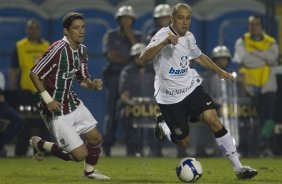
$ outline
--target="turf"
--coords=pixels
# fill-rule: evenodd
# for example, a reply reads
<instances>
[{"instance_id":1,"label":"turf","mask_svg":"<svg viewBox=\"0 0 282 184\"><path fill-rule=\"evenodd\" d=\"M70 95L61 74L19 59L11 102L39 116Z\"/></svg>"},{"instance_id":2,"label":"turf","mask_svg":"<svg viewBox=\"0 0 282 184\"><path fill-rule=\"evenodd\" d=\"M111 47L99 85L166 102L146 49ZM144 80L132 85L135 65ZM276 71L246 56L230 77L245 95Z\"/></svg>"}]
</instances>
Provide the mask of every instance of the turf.
<instances>
[{"instance_id":1,"label":"turf","mask_svg":"<svg viewBox=\"0 0 282 184\"><path fill-rule=\"evenodd\" d=\"M171 158L137 158L115 157L108 158L104 157L101 158L97 167L98 170L112 178L110 181L101 181L85 179L81 177L83 163L69 162L62 161L54 157L49 157L44 160L39 162L31 158L10 158L0 159L0 184L39 184L43 183L54 184L59 184L63 183L72 184L98 183L105 184L126 184L155 183L164 184L181 183L176 176L175 171L175 167L181 159ZM223 158L197 158L202 163L204 170L204 174L197 183L210 184L243 184L282 184L282 158L266 159L243 159L242 162L247 165L250 165L258 170L259 174L254 179L248 180L237 180L229 161Z\"/></svg>"}]
</instances>

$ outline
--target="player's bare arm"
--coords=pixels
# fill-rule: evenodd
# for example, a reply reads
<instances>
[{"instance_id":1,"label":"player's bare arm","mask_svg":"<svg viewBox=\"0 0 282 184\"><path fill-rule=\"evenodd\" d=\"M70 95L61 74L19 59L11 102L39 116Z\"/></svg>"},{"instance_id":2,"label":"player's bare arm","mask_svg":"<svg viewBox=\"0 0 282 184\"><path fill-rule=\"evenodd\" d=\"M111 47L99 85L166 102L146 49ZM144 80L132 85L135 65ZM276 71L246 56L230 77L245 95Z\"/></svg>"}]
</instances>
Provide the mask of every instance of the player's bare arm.
<instances>
[{"instance_id":1,"label":"player's bare arm","mask_svg":"<svg viewBox=\"0 0 282 184\"><path fill-rule=\"evenodd\" d=\"M46 104L49 111L52 112L60 111L60 107L61 107L60 103L52 98L48 92L46 90L44 86L43 82L35 73L31 72L30 75L30 77L34 85L41 96L43 100Z\"/></svg>"},{"instance_id":2,"label":"player's bare arm","mask_svg":"<svg viewBox=\"0 0 282 184\"><path fill-rule=\"evenodd\" d=\"M84 79L83 81L81 81L80 85L85 88L89 89L98 90L102 90L103 86L103 83L101 79L95 79L91 80L88 78Z\"/></svg>"},{"instance_id":3,"label":"player's bare arm","mask_svg":"<svg viewBox=\"0 0 282 184\"><path fill-rule=\"evenodd\" d=\"M217 73L219 77L223 79L228 80L234 81L235 79L232 75L219 67L207 56L205 54L201 54L198 58L195 59L199 64L208 69L210 69Z\"/></svg>"},{"instance_id":4,"label":"player's bare arm","mask_svg":"<svg viewBox=\"0 0 282 184\"><path fill-rule=\"evenodd\" d=\"M178 41L179 36L172 35L171 33L168 33L168 35L166 39L158 44L151 47L146 47L141 53L140 58L139 56L139 61L141 64L145 64L153 59L161 50L161 49L169 44L171 44L176 45Z\"/></svg>"}]
</instances>

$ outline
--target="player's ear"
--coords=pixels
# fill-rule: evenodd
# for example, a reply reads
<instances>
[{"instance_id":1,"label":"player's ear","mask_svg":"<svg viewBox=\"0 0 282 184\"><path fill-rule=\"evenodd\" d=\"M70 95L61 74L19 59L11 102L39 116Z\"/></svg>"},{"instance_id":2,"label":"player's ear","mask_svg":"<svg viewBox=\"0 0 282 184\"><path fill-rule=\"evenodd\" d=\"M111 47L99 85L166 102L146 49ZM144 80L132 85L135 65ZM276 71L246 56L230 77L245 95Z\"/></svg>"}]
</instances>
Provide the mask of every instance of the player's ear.
<instances>
[{"instance_id":1,"label":"player's ear","mask_svg":"<svg viewBox=\"0 0 282 184\"><path fill-rule=\"evenodd\" d=\"M65 28L63 30L65 36L68 36L68 30L69 29Z\"/></svg>"}]
</instances>

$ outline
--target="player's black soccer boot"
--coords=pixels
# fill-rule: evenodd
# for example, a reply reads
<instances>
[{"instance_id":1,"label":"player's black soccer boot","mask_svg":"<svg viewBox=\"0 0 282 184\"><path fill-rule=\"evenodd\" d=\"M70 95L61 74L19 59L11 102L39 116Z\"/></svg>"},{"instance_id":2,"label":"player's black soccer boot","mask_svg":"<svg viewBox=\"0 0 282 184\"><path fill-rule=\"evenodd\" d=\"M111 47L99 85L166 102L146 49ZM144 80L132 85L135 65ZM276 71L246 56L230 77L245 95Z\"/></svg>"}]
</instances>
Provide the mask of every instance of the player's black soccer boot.
<instances>
[{"instance_id":1,"label":"player's black soccer boot","mask_svg":"<svg viewBox=\"0 0 282 184\"><path fill-rule=\"evenodd\" d=\"M240 168L240 171L234 173L236 174L238 179L250 179L257 175L258 173L258 171L248 166L244 166Z\"/></svg>"}]
</instances>

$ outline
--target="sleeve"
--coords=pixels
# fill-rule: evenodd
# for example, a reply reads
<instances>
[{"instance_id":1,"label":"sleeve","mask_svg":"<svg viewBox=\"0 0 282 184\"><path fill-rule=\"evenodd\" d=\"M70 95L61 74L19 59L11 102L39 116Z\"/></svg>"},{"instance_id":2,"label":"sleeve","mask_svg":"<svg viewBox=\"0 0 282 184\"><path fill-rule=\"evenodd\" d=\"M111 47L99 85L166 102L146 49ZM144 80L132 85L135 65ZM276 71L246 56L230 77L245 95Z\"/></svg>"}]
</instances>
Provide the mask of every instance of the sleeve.
<instances>
[{"instance_id":1,"label":"sleeve","mask_svg":"<svg viewBox=\"0 0 282 184\"><path fill-rule=\"evenodd\" d=\"M79 50L81 64L80 69L76 74L77 80L80 82L85 79L90 77L88 69L88 57L87 48L85 47L81 47L80 52Z\"/></svg>"},{"instance_id":2,"label":"sleeve","mask_svg":"<svg viewBox=\"0 0 282 184\"><path fill-rule=\"evenodd\" d=\"M40 59L37 64L35 64L31 70L33 73L37 74L37 75L40 79L44 79L54 68L56 68L60 59L62 49L60 49L64 46L60 46L53 46L48 49L43 55Z\"/></svg>"},{"instance_id":3,"label":"sleeve","mask_svg":"<svg viewBox=\"0 0 282 184\"><path fill-rule=\"evenodd\" d=\"M17 47L16 47L12 55L10 66L12 68L19 68L19 63L17 51Z\"/></svg>"},{"instance_id":4,"label":"sleeve","mask_svg":"<svg viewBox=\"0 0 282 184\"><path fill-rule=\"evenodd\" d=\"M122 70L119 80L119 92L121 93L129 89L128 78L128 74L127 70L123 69L125 70Z\"/></svg>"},{"instance_id":5,"label":"sleeve","mask_svg":"<svg viewBox=\"0 0 282 184\"><path fill-rule=\"evenodd\" d=\"M113 43L114 43L114 37L111 32L106 32L106 33L103 38L103 46L102 50L104 54L108 52L110 49L114 49L114 44L110 44Z\"/></svg>"},{"instance_id":6,"label":"sleeve","mask_svg":"<svg viewBox=\"0 0 282 184\"><path fill-rule=\"evenodd\" d=\"M235 46L234 61L240 64L241 62L242 64L243 60L244 54L245 56L247 52L244 46L243 40L244 39L240 38L236 41Z\"/></svg>"},{"instance_id":7,"label":"sleeve","mask_svg":"<svg viewBox=\"0 0 282 184\"><path fill-rule=\"evenodd\" d=\"M200 49L198 47L196 43L196 40L193 34L191 33L188 38L187 43L188 41L188 48L190 48L190 55L189 60L190 60L200 57L200 56L202 53Z\"/></svg>"},{"instance_id":8,"label":"sleeve","mask_svg":"<svg viewBox=\"0 0 282 184\"><path fill-rule=\"evenodd\" d=\"M270 48L266 51L258 51L256 50L252 53L256 56L260 58L265 61L268 65L274 65L278 63L279 49L277 44L275 43L270 46Z\"/></svg>"},{"instance_id":9,"label":"sleeve","mask_svg":"<svg viewBox=\"0 0 282 184\"><path fill-rule=\"evenodd\" d=\"M150 41L150 42L147 47L151 47L157 45L162 42L166 38L165 35L167 32L157 32L152 38Z\"/></svg>"}]
</instances>

